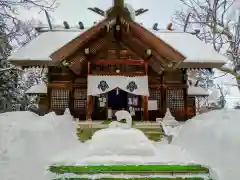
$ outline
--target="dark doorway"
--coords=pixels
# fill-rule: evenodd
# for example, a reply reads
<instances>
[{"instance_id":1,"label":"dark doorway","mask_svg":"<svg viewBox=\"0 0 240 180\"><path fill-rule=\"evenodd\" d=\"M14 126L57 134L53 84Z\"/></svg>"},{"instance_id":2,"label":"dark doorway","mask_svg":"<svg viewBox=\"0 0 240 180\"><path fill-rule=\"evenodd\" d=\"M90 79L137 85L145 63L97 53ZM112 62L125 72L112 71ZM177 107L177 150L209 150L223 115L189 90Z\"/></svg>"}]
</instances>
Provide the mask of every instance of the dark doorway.
<instances>
[{"instance_id":1,"label":"dark doorway","mask_svg":"<svg viewBox=\"0 0 240 180\"><path fill-rule=\"evenodd\" d=\"M128 93L120 89L116 90L116 89L109 92L108 93L108 107L111 108L113 109L111 110L118 110L125 109L126 111L128 103L127 101Z\"/></svg>"},{"instance_id":2,"label":"dark doorway","mask_svg":"<svg viewBox=\"0 0 240 180\"><path fill-rule=\"evenodd\" d=\"M106 115L107 109L107 103L106 105L107 98L107 94L101 94L101 95L93 97L93 105L94 109L92 115L92 119L95 120L106 120L107 118L107 113Z\"/></svg>"}]
</instances>

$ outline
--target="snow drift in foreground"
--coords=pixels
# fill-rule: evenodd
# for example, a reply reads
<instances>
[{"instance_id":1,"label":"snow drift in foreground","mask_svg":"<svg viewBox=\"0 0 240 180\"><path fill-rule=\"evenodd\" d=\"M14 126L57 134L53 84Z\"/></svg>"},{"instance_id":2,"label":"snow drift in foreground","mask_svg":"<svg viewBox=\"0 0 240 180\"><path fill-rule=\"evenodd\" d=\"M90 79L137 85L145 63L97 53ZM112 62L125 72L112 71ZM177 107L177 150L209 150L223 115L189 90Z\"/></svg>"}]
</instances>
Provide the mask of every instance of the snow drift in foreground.
<instances>
[{"instance_id":1,"label":"snow drift in foreground","mask_svg":"<svg viewBox=\"0 0 240 180\"><path fill-rule=\"evenodd\" d=\"M72 121L72 117L68 114L61 116L57 116L53 113L50 113L42 117L30 112L10 112L6 113L0 114L0 176L2 180L14 180L18 179L27 180L31 179L40 180L44 180L44 169L48 164L51 157L56 153L62 152L65 149L80 143L77 139L76 132L77 125Z\"/></svg>"},{"instance_id":2,"label":"snow drift in foreground","mask_svg":"<svg viewBox=\"0 0 240 180\"><path fill-rule=\"evenodd\" d=\"M173 144L183 147L187 150L192 153L193 156L197 157L197 160L201 163L210 165L217 173L220 180L239 180L240 172L239 173L240 153L240 110L219 110L213 111L199 115L192 119L188 121L182 126L178 135L173 141Z\"/></svg>"}]
</instances>

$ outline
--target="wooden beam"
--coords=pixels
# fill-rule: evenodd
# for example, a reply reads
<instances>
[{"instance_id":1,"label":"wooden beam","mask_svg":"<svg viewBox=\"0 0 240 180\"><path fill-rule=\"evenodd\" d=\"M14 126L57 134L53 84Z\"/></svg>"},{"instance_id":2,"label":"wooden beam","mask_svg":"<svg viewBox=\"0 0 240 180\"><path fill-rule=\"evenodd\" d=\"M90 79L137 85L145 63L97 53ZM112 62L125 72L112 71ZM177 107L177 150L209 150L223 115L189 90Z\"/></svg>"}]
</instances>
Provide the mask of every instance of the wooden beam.
<instances>
[{"instance_id":1,"label":"wooden beam","mask_svg":"<svg viewBox=\"0 0 240 180\"><path fill-rule=\"evenodd\" d=\"M65 83L66 84L62 83L50 83L48 84L48 88L50 88L55 89L53 88L60 89L66 89L70 88L69 84Z\"/></svg>"},{"instance_id":2,"label":"wooden beam","mask_svg":"<svg viewBox=\"0 0 240 180\"><path fill-rule=\"evenodd\" d=\"M127 48L129 53L132 53L130 54L137 57L137 59L143 59L145 62L146 60L145 58L143 54L142 57L140 54L136 53L133 49L128 46L126 46L124 42L119 42L121 46Z\"/></svg>"},{"instance_id":3,"label":"wooden beam","mask_svg":"<svg viewBox=\"0 0 240 180\"><path fill-rule=\"evenodd\" d=\"M120 73L114 72L92 72L91 75L102 76L146 76L145 72L118 72Z\"/></svg>"},{"instance_id":4,"label":"wooden beam","mask_svg":"<svg viewBox=\"0 0 240 180\"><path fill-rule=\"evenodd\" d=\"M86 57L84 55L80 54L78 54L78 55L74 57L71 61L72 61L70 64L69 68L75 73L73 74L80 75L81 71L81 68L83 63L86 59Z\"/></svg>"},{"instance_id":5,"label":"wooden beam","mask_svg":"<svg viewBox=\"0 0 240 180\"><path fill-rule=\"evenodd\" d=\"M98 65L103 64L103 65L106 64L121 64L136 65L142 65L144 64L144 60L135 60L119 59L110 59L112 60L106 59L98 59L100 60L95 60L92 62Z\"/></svg>"},{"instance_id":6,"label":"wooden beam","mask_svg":"<svg viewBox=\"0 0 240 180\"><path fill-rule=\"evenodd\" d=\"M153 56L160 61L160 63L164 66L168 66L169 62L170 61L168 61L163 57L160 55L153 49L152 48L151 46L145 46L147 45L143 43L145 42L141 42L137 37L132 37L130 41L132 41L139 45L140 46L146 47L145 48L145 50L150 49L151 49L152 53Z\"/></svg>"},{"instance_id":7,"label":"wooden beam","mask_svg":"<svg viewBox=\"0 0 240 180\"><path fill-rule=\"evenodd\" d=\"M57 89L61 88L59 89L65 89L80 88L85 88L88 86L85 84L76 84L62 83L49 83L48 86L48 88L52 89L56 88Z\"/></svg>"},{"instance_id":8,"label":"wooden beam","mask_svg":"<svg viewBox=\"0 0 240 180\"><path fill-rule=\"evenodd\" d=\"M144 64L145 70L145 74L148 75L148 62L145 62Z\"/></svg>"},{"instance_id":9,"label":"wooden beam","mask_svg":"<svg viewBox=\"0 0 240 180\"><path fill-rule=\"evenodd\" d=\"M131 55L135 52L133 52L128 49L114 50L116 49L110 49L109 48L108 53L112 54L116 54L115 55L119 53L121 55ZM120 43L121 45L121 42Z\"/></svg>"},{"instance_id":10,"label":"wooden beam","mask_svg":"<svg viewBox=\"0 0 240 180\"><path fill-rule=\"evenodd\" d=\"M151 49L152 57L150 57L154 59L154 61L158 60L160 63L162 68L164 67L168 67L169 63L168 61L158 54L149 46L147 46L142 42L137 38L139 37L134 37L134 36L130 34L130 35L125 33L125 37L126 36L123 41L126 46L129 46L127 47L134 50L132 51L138 52L143 59L146 59L147 57L146 53L145 52L147 49ZM141 49L141 53L140 51Z\"/></svg>"},{"instance_id":11,"label":"wooden beam","mask_svg":"<svg viewBox=\"0 0 240 180\"><path fill-rule=\"evenodd\" d=\"M76 75L80 75L82 67L82 64L89 58L87 57L92 57L101 49L108 43L107 38L108 40L109 35L103 38L100 38L94 42L89 42L85 44L83 48L89 48L90 53L89 55L85 55L84 53L84 49L77 51L70 57L69 58L68 62L70 62L70 68ZM80 52L82 53L79 53Z\"/></svg>"},{"instance_id":12,"label":"wooden beam","mask_svg":"<svg viewBox=\"0 0 240 180\"><path fill-rule=\"evenodd\" d=\"M103 31L104 31L104 27L112 20L110 19L106 19L93 26L89 29L83 33L79 33L79 36L74 39L71 41L66 45L61 48L50 55L51 59L53 59L53 61L61 61L66 59L79 49L88 42L97 37L100 32Z\"/></svg>"},{"instance_id":13,"label":"wooden beam","mask_svg":"<svg viewBox=\"0 0 240 180\"><path fill-rule=\"evenodd\" d=\"M155 36L155 35L144 28L137 23L133 21L128 21L130 27L132 31L135 35L133 36L139 36L144 42L144 44L146 44L152 47L152 49L156 51L159 55L163 55L166 57L168 57L174 61L178 62L181 61L181 62L185 60L186 58L181 53L177 51L172 47L167 44L159 38Z\"/></svg>"},{"instance_id":14,"label":"wooden beam","mask_svg":"<svg viewBox=\"0 0 240 180\"><path fill-rule=\"evenodd\" d=\"M153 59L155 58L150 58L149 62L148 63L151 68L158 74L160 74L164 71L164 67L160 64L158 63L160 62L157 62Z\"/></svg>"}]
</instances>

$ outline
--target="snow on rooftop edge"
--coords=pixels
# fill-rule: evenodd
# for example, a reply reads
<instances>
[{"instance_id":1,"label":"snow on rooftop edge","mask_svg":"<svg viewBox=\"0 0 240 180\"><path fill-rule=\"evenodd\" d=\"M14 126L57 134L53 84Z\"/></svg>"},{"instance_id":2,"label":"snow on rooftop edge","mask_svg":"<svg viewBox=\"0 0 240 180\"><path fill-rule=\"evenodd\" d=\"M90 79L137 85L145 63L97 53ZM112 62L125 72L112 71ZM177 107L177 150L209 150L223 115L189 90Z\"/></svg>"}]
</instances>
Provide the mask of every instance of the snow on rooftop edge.
<instances>
[{"instance_id":1,"label":"snow on rooftop edge","mask_svg":"<svg viewBox=\"0 0 240 180\"><path fill-rule=\"evenodd\" d=\"M44 84L37 84L39 85L35 85L33 86L24 93L26 94L47 94L47 86Z\"/></svg>"},{"instance_id":2,"label":"snow on rooftop edge","mask_svg":"<svg viewBox=\"0 0 240 180\"><path fill-rule=\"evenodd\" d=\"M166 43L182 54L187 58L184 62L188 62L209 63L221 63L225 64L228 60L227 57L224 56L216 52L210 44L207 44L202 41L196 37L196 36L189 33L172 32L163 32L151 31Z\"/></svg>"},{"instance_id":3,"label":"snow on rooftop edge","mask_svg":"<svg viewBox=\"0 0 240 180\"><path fill-rule=\"evenodd\" d=\"M57 50L77 37L82 32L68 32L64 31L66 32L49 32L43 33L38 36L34 39L32 40L24 46L19 49L15 52L14 51L8 59L11 60L36 60L47 61L51 61L50 55Z\"/></svg>"},{"instance_id":4,"label":"snow on rooftop edge","mask_svg":"<svg viewBox=\"0 0 240 180\"><path fill-rule=\"evenodd\" d=\"M224 56L219 54L215 51L211 45L205 43L200 40L195 36L189 33L182 32L176 31L159 31L149 30L154 34L166 43L184 55L186 58L185 62L211 63L220 63L224 64L227 62L227 58ZM47 32L43 33L15 52L14 51L8 59L16 61L19 60L51 61L50 55L77 37L83 32L85 32L81 30L77 31L64 31L59 31Z\"/></svg>"}]
</instances>

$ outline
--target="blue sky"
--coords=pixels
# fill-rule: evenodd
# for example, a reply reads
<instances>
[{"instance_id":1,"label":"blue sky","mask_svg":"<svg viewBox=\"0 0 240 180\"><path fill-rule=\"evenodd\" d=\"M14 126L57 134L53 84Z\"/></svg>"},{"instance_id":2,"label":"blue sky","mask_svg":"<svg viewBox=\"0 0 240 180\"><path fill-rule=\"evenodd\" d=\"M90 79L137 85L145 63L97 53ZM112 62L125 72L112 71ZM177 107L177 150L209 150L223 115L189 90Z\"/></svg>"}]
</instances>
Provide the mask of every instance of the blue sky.
<instances>
[{"instance_id":1,"label":"blue sky","mask_svg":"<svg viewBox=\"0 0 240 180\"><path fill-rule=\"evenodd\" d=\"M86 26L91 26L94 21L102 20L100 16L86 9L89 7L93 7L96 6L104 10L108 9L112 4L112 0L56 0L59 4L58 8L50 15L54 18L54 24L61 24L65 20L69 22L69 24L73 26L78 24L78 21L83 21ZM180 5L180 0L125 0L125 2L133 6L134 9L143 8L147 8L150 10L144 14L139 16L136 20L143 23L147 27L151 27L155 22L159 22L159 27L165 28L170 21L175 11ZM40 19L46 23L44 14L39 14L36 10L35 13L32 9L32 11L22 11L21 14L22 18L28 19L31 18L35 18Z\"/></svg>"}]
</instances>

